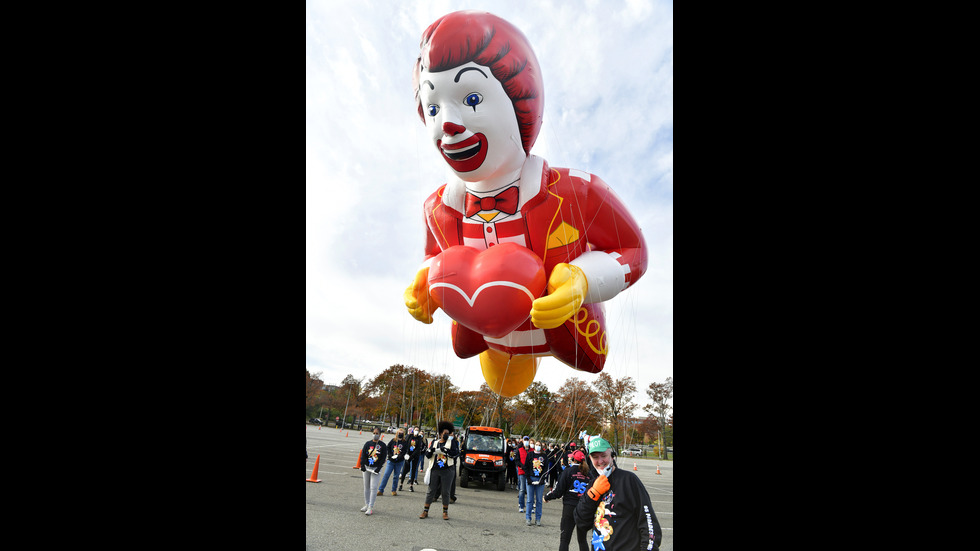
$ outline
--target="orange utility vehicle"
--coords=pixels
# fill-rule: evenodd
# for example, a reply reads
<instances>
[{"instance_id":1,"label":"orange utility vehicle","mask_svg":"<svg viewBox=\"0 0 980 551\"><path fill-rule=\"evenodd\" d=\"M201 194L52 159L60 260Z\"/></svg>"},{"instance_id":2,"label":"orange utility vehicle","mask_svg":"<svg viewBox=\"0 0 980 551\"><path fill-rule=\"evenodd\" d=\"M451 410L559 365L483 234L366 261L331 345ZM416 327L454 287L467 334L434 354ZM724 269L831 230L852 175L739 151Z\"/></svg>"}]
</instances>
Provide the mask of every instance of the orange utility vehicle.
<instances>
[{"instance_id":1,"label":"orange utility vehicle","mask_svg":"<svg viewBox=\"0 0 980 551\"><path fill-rule=\"evenodd\" d=\"M463 459L460 463L459 474L459 483L461 487L467 488L471 479L480 478L485 486L488 482L496 483L496 490L503 491L506 485L506 444L502 429L492 427L476 426L469 426L465 431L461 449Z\"/></svg>"}]
</instances>

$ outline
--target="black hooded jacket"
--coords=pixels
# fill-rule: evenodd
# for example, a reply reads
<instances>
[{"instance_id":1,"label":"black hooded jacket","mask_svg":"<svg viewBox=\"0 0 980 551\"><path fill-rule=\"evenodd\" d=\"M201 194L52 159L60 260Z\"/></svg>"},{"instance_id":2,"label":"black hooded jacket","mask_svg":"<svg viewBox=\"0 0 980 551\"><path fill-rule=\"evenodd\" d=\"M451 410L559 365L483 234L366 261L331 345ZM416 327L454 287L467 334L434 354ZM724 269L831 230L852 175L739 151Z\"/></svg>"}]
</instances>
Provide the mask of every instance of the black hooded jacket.
<instances>
[{"instance_id":1,"label":"black hooded jacket","mask_svg":"<svg viewBox=\"0 0 980 551\"><path fill-rule=\"evenodd\" d=\"M649 495L639 479L633 472L616 467L608 478L610 489L597 501L592 500L586 493L599 475L594 468L590 471L593 478L580 499L574 511L574 519L580 530L594 529L593 538L602 538L604 548L608 551L620 551L642 549L650 551L658 551L662 538L662 531L653 509Z\"/></svg>"},{"instance_id":2,"label":"black hooded jacket","mask_svg":"<svg viewBox=\"0 0 980 551\"><path fill-rule=\"evenodd\" d=\"M593 479L589 472L587 467L582 465L571 465L562 471L555 485L554 490L548 493L544 497L544 501L550 501L561 497L564 505L576 505L591 483Z\"/></svg>"}]
</instances>

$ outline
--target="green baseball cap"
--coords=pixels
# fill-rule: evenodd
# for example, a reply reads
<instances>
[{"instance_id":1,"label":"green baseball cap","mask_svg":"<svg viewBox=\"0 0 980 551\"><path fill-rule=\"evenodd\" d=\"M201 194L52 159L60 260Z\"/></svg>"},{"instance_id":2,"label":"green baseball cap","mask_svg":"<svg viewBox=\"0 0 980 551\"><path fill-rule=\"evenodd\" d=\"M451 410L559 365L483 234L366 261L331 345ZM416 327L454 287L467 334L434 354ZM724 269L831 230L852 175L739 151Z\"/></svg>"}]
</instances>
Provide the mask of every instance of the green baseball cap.
<instances>
[{"instance_id":1,"label":"green baseball cap","mask_svg":"<svg viewBox=\"0 0 980 551\"><path fill-rule=\"evenodd\" d=\"M602 438L592 438L588 446L588 451L590 454L594 452L603 452L611 448L609 442Z\"/></svg>"}]
</instances>

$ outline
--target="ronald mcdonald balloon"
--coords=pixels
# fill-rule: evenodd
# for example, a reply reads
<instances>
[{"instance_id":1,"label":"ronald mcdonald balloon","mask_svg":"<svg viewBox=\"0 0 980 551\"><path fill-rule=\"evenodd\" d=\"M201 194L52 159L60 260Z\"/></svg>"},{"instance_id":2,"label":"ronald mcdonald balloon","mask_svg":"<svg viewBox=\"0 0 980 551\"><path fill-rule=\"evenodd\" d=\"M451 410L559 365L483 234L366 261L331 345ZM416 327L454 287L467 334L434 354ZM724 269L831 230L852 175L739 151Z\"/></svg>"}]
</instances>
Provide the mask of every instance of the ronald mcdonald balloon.
<instances>
[{"instance_id":1,"label":"ronald mcdonald balloon","mask_svg":"<svg viewBox=\"0 0 980 551\"><path fill-rule=\"evenodd\" d=\"M430 194L423 207L427 231L424 260L403 297L412 317L427 324L439 308L452 318L452 346L459 358L478 357L487 386L506 398L522 392L533 382L541 356L552 356L576 370L597 373L602 371L608 352L603 303L634 284L646 272L647 250L641 231L628 209L600 177L580 170L550 166L545 159L529 154L543 122L544 93L540 68L526 36L509 22L486 12L458 11L439 18L424 31L412 78L418 111L432 144L449 169L446 183Z\"/></svg>"}]
</instances>

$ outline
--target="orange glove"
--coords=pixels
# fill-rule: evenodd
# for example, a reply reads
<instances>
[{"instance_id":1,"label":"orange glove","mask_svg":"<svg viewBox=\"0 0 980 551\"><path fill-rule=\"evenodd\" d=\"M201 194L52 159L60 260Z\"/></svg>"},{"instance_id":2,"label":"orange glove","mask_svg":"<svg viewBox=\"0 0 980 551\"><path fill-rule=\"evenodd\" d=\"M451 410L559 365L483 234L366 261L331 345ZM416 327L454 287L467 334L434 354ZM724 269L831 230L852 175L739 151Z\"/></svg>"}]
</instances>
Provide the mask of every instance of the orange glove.
<instances>
[{"instance_id":1,"label":"orange glove","mask_svg":"<svg viewBox=\"0 0 980 551\"><path fill-rule=\"evenodd\" d=\"M587 494L590 499L597 501L601 498L602 494L606 493L610 489L610 485L606 476L600 475L594 482L592 486L588 491Z\"/></svg>"},{"instance_id":2,"label":"orange glove","mask_svg":"<svg viewBox=\"0 0 980 551\"><path fill-rule=\"evenodd\" d=\"M430 325L433 321L432 315L439 307L430 298L428 280L428 274L429 268L427 267L418 271L414 281L405 291L403 296L405 304L410 314L417 320Z\"/></svg>"}]
</instances>

